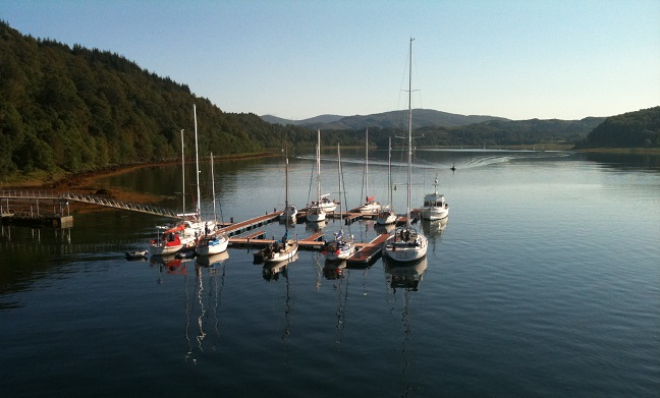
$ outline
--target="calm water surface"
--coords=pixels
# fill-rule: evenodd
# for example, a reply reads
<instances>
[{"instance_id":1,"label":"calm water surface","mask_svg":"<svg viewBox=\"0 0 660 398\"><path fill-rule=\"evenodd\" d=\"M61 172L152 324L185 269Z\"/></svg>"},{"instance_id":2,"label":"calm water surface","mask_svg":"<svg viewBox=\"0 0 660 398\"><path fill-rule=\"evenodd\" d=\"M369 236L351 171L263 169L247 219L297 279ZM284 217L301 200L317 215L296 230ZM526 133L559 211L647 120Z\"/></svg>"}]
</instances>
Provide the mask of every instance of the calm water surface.
<instances>
[{"instance_id":1,"label":"calm water surface","mask_svg":"<svg viewBox=\"0 0 660 398\"><path fill-rule=\"evenodd\" d=\"M379 260L369 267L354 269L326 264L318 252L302 251L290 266L273 270L254 263L250 249L229 249L228 254L205 263L152 258L148 261L126 261L123 252L145 248L164 219L118 211L75 215L75 228L63 231L3 227L0 248L0 394L4 397L69 396L248 396L295 397L353 395L388 397L488 396L657 397L660 386L660 166L659 157L592 155L547 152L417 151L413 195L417 207L436 176L451 208L447 225L420 225L431 242L427 260L413 267L391 268ZM216 163L216 186L222 218L240 220L283 207L285 194L282 160L275 158L236 163ZM181 209L181 167L172 166L143 170L99 181L99 187L121 187L163 196L162 206ZM342 151L347 205L355 208L363 197L362 151ZM309 201L313 159L307 155L291 158L290 200L301 207ZM374 152L370 164L371 192L382 202L387 202L387 153ZM405 212L405 172L401 152L394 153L394 209ZM335 153L326 152L323 163L323 191L338 195ZM358 241L369 241L377 235L372 222L359 222L349 228ZM211 214L209 167L206 163L201 174L204 213ZM302 238L315 232L301 223L290 232ZM267 235L282 236L281 225L266 225ZM329 238L339 227L338 220L323 228ZM190 209L192 185L185 189ZM191 182L195 172L188 170L186 179Z\"/></svg>"}]
</instances>

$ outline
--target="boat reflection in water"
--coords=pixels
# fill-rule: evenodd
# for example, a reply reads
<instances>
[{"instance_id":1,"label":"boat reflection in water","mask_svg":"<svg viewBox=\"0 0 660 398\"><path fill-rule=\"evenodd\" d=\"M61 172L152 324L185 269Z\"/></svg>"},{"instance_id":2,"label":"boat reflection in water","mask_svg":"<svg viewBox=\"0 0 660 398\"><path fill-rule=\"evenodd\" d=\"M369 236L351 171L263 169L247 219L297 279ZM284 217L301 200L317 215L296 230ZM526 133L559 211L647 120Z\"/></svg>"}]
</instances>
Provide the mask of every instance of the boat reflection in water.
<instances>
[{"instance_id":1,"label":"boat reflection in water","mask_svg":"<svg viewBox=\"0 0 660 398\"><path fill-rule=\"evenodd\" d=\"M151 266L160 266L160 272L172 275L186 275L186 263L193 261L193 259L187 258L182 259L177 257L173 254L169 255L153 255L150 260Z\"/></svg>"},{"instance_id":2,"label":"boat reflection in water","mask_svg":"<svg viewBox=\"0 0 660 398\"><path fill-rule=\"evenodd\" d=\"M395 293L397 288L401 288L407 291L416 291L419 289L419 285L428 266L428 262L426 256L413 262L405 263L394 262L390 259L383 257L387 280L389 285Z\"/></svg>"},{"instance_id":3,"label":"boat reflection in water","mask_svg":"<svg viewBox=\"0 0 660 398\"><path fill-rule=\"evenodd\" d=\"M225 251L220 253L208 256L198 256L196 259L196 263L201 266L211 268L217 267L223 264L229 257L228 251Z\"/></svg>"},{"instance_id":4,"label":"boat reflection in water","mask_svg":"<svg viewBox=\"0 0 660 398\"><path fill-rule=\"evenodd\" d=\"M333 280L340 279L344 278L344 271L347 267L346 261L336 261L326 260L323 269L323 273L324 277L328 280Z\"/></svg>"},{"instance_id":5,"label":"boat reflection in water","mask_svg":"<svg viewBox=\"0 0 660 398\"><path fill-rule=\"evenodd\" d=\"M289 264L294 262L298 260L298 252L293 257L288 260L283 261L274 263L264 263L262 270L262 275L265 281L278 281L281 274L284 278L288 278L287 272Z\"/></svg>"},{"instance_id":6,"label":"boat reflection in water","mask_svg":"<svg viewBox=\"0 0 660 398\"><path fill-rule=\"evenodd\" d=\"M323 230L327 225L327 220L321 220L323 221L313 222L306 222L306 228L304 228L308 231L317 232L322 232Z\"/></svg>"},{"instance_id":7,"label":"boat reflection in water","mask_svg":"<svg viewBox=\"0 0 660 398\"><path fill-rule=\"evenodd\" d=\"M377 233L382 234L388 234L393 230L396 228L396 223L391 223L393 224L380 225L382 224L375 224L375 229Z\"/></svg>"},{"instance_id":8,"label":"boat reflection in water","mask_svg":"<svg viewBox=\"0 0 660 398\"><path fill-rule=\"evenodd\" d=\"M441 237L446 229L448 222L448 217L441 220L435 220L431 221L431 220L422 219L421 223L423 232L426 236L431 238L434 237Z\"/></svg>"}]
</instances>

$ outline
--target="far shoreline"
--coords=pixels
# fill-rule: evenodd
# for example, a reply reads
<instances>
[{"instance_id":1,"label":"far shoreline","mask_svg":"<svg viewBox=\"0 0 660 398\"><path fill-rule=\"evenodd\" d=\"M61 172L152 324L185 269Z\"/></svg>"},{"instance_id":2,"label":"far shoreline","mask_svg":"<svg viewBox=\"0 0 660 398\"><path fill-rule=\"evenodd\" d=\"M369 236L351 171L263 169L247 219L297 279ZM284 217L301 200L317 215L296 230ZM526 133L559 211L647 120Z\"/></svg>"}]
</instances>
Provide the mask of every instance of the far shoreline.
<instances>
[{"instance_id":1,"label":"far shoreline","mask_svg":"<svg viewBox=\"0 0 660 398\"><path fill-rule=\"evenodd\" d=\"M97 178L113 176L119 175L139 169L167 165L180 164L181 160L173 159L137 163L117 164L100 167L93 169L70 173L64 172L55 174L35 173L32 175L25 175L21 182L20 174L17 174L10 182L4 183L0 182L0 189L39 189L60 190L64 189L73 190L89 188ZM231 155L223 156L214 156L214 162L223 162L238 161L273 157L278 155L276 153L266 152L254 154ZM194 163L194 160L186 159L185 164ZM208 161L208 157L201 160Z\"/></svg>"},{"instance_id":2,"label":"far shoreline","mask_svg":"<svg viewBox=\"0 0 660 398\"><path fill-rule=\"evenodd\" d=\"M17 174L10 176L10 182L0 182L0 189L33 189L79 191L83 190L87 191L93 187L95 180L99 178L119 175L142 168L155 167L180 163L182 161L174 159L136 163L118 164L100 167L93 169L70 173L64 172L54 174L37 172L25 175ZM553 148L537 149L545 147L541 144L536 146L516 146L494 147L488 148L495 150L500 149L523 150L532 147L539 151L550 150L561 150L582 153L600 153L642 155L660 155L660 148ZM266 158L278 156L278 152L260 152L262 153L221 156L214 156L215 162L227 162ZM458 147L450 147L440 146L432 148L445 149L458 149ZM482 148L468 148L462 147L463 150L478 150ZM187 159L184 163L194 163L194 160ZM432 147L424 147L425 150ZM207 161L208 157L202 160Z\"/></svg>"}]
</instances>

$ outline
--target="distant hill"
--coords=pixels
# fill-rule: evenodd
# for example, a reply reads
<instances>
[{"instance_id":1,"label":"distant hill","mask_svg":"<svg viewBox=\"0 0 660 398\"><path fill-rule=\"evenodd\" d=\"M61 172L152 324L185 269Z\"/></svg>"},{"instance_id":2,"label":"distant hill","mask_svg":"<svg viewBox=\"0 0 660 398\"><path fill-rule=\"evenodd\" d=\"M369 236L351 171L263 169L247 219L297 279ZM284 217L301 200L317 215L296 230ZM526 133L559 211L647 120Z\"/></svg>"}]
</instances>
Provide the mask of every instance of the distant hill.
<instances>
[{"instance_id":1,"label":"distant hill","mask_svg":"<svg viewBox=\"0 0 660 398\"><path fill-rule=\"evenodd\" d=\"M284 125L288 124L301 126L312 129L333 130L356 130L370 128L407 128L408 122L408 110L400 110L368 115L343 116L331 115L324 115L302 120L290 120L277 118L269 115L262 116L263 120ZM481 116L473 115L467 116L426 109L413 109L413 128L428 127L457 127L492 120L509 120L504 118L492 116Z\"/></svg>"},{"instance_id":2,"label":"distant hill","mask_svg":"<svg viewBox=\"0 0 660 398\"><path fill-rule=\"evenodd\" d=\"M418 140L418 145L437 146L498 146L531 145L542 143L576 144L585 138L593 129L604 121L605 117L590 117L580 120L560 120L556 119L542 120L536 119L511 121L513 120L493 120L462 126L450 128L440 127L430 127L420 128L416 132L424 137Z\"/></svg>"},{"instance_id":3,"label":"distant hill","mask_svg":"<svg viewBox=\"0 0 660 398\"><path fill-rule=\"evenodd\" d=\"M303 126L308 125L331 123L339 120L345 117L344 116L334 115L322 115L306 119L298 120L293 120L285 119L270 115L264 115L260 117L265 121L273 124L288 125L296 125Z\"/></svg>"},{"instance_id":4,"label":"distant hill","mask_svg":"<svg viewBox=\"0 0 660 398\"><path fill-rule=\"evenodd\" d=\"M626 113L608 118L587 135L586 139L577 146L581 148L660 148L660 106L633 112Z\"/></svg>"}]
</instances>

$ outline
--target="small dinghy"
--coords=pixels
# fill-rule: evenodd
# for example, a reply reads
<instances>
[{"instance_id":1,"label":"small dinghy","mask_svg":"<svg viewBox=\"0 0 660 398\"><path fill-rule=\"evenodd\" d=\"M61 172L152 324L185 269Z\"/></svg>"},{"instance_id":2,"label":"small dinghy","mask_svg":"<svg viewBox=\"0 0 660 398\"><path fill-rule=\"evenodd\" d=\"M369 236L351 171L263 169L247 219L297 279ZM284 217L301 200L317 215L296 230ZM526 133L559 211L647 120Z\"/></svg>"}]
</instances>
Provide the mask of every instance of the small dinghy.
<instances>
[{"instance_id":1,"label":"small dinghy","mask_svg":"<svg viewBox=\"0 0 660 398\"><path fill-rule=\"evenodd\" d=\"M195 257L195 251L193 250L186 250L184 251L183 251L176 253L175 258L182 259L191 259Z\"/></svg>"},{"instance_id":2,"label":"small dinghy","mask_svg":"<svg viewBox=\"0 0 660 398\"><path fill-rule=\"evenodd\" d=\"M127 252L125 253L126 259L131 260L142 259L146 259L148 256L149 251L147 250L143 250L141 251L133 251Z\"/></svg>"}]
</instances>

